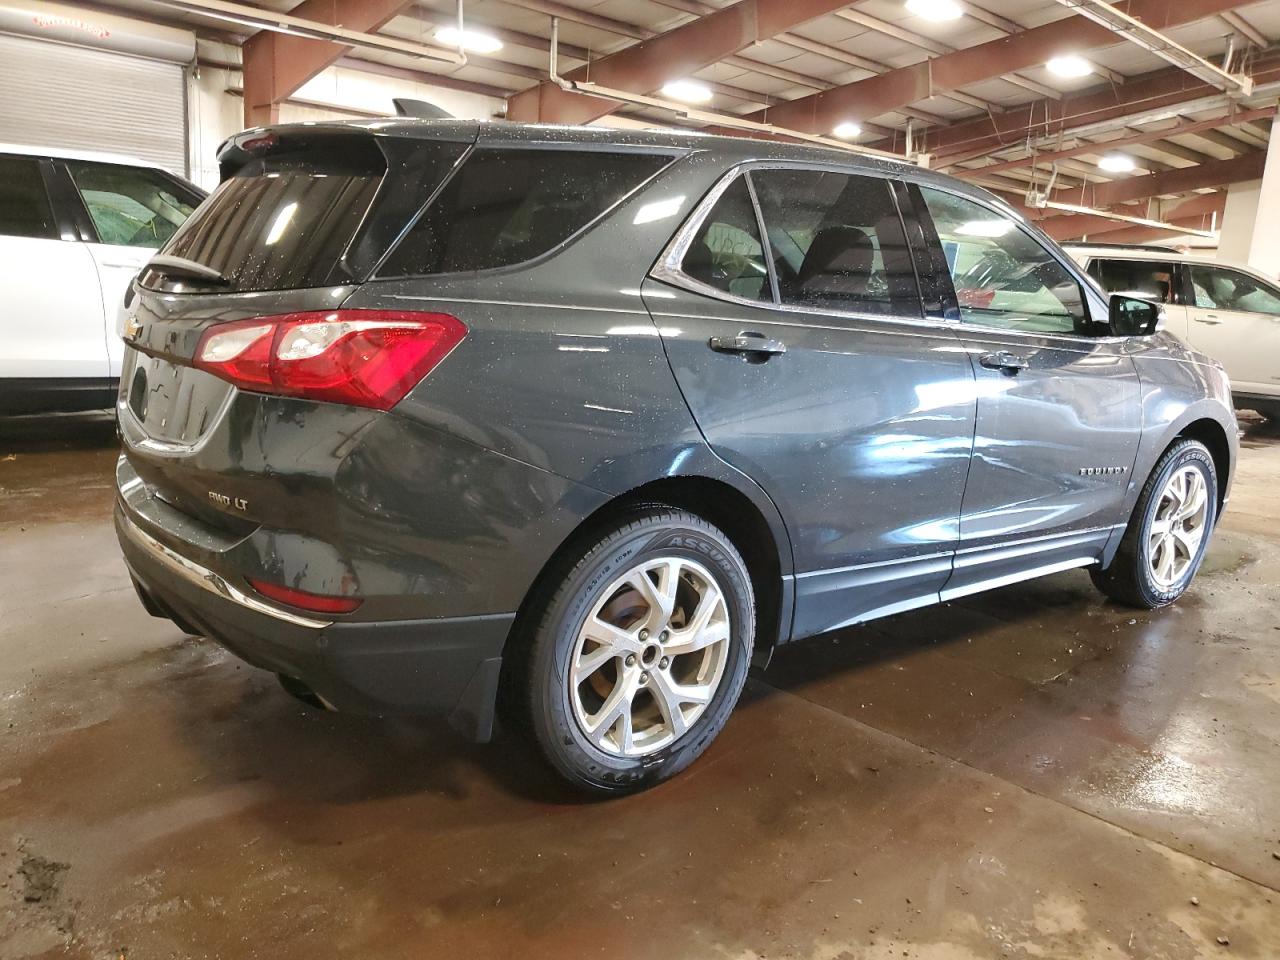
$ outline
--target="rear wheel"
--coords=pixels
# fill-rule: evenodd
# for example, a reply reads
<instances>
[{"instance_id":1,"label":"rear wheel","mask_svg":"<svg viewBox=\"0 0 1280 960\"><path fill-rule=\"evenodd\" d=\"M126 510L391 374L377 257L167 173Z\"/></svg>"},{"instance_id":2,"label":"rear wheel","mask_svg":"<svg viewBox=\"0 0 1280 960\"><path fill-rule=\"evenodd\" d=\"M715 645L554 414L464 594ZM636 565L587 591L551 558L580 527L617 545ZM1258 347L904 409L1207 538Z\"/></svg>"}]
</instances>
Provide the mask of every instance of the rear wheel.
<instances>
[{"instance_id":1,"label":"rear wheel","mask_svg":"<svg viewBox=\"0 0 1280 960\"><path fill-rule=\"evenodd\" d=\"M743 689L754 633L754 605L748 572L740 555L722 531L692 514L666 507L649 507L606 530L581 555L545 605L527 662L528 721L539 747L556 770L577 786L607 794L643 789L677 773L699 756L721 729Z\"/></svg>"},{"instance_id":2,"label":"rear wheel","mask_svg":"<svg viewBox=\"0 0 1280 960\"><path fill-rule=\"evenodd\" d=\"M1126 604L1150 609L1170 603L1184 593L1201 564L1216 517L1217 479L1212 457L1204 445L1191 439L1176 442L1163 456L1145 486L1113 562L1106 570L1091 569L1094 584L1109 596Z\"/></svg>"}]
</instances>

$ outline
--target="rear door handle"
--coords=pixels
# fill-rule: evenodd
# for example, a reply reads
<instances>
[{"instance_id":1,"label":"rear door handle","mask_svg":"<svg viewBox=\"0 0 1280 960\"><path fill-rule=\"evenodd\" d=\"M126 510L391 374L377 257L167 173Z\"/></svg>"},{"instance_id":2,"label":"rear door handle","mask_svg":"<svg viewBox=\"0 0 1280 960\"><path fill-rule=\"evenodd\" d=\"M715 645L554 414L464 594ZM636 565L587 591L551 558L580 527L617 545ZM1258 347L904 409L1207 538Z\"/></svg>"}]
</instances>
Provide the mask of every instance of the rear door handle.
<instances>
[{"instance_id":1,"label":"rear door handle","mask_svg":"<svg viewBox=\"0 0 1280 960\"><path fill-rule=\"evenodd\" d=\"M1015 374L1028 367L1029 362L1024 358L1007 351L1000 351L984 355L979 358L980 365L987 369L1000 370L1011 374Z\"/></svg>"},{"instance_id":2,"label":"rear door handle","mask_svg":"<svg viewBox=\"0 0 1280 960\"><path fill-rule=\"evenodd\" d=\"M1220 324L1223 322L1217 315L1211 314L1197 315L1195 319L1199 322L1207 324Z\"/></svg>"},{"instance_id":3,"label":"rear door handle","mask_svg":"<svg viewBox=\"0 0 1280 960\"><path fill-rule=\"evenodd\" d=\"M718 352L735 353L757 357L764 360L774 355L786 353L786 345L779 340L768 338L758 333L744 332L732 337L718 336L709 338L709 347Z\"/></svg>"}]
</instances>

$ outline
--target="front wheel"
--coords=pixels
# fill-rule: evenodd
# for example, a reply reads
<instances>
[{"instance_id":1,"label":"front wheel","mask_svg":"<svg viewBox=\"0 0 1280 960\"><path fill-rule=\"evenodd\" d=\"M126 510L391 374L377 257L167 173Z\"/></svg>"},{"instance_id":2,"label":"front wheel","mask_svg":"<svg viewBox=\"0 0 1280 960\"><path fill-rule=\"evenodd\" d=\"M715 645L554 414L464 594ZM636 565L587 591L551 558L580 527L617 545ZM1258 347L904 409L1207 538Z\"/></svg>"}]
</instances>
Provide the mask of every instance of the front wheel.
<instances>
[{"instance_id":1,"label":"front wheel","mask_svg":"<svg viewBox=\"0 0 1280 960\"><path fill-rule=\"evenodd\" d=\"M659 506L645 508L605 531L585 550L546 604L527 661L528 720L538 746L554 767L574 785L602 793L620 793L649 787L677 773L696 759L721 730L743 687L755 630L753 593L746 565L728 538L714 526L687 512Z\"/></svg>"},{"instance_id":2,"label":"front wheel","mask_svg":"<svg viewBox=\"0 0 1280 960\"><path fill-rule=\"evenodd\" d=\"M1212 456L1202 443L1190 439L1176 442L1160 460L1144 488L1112 564L1105 570L1091 569L1093 583L1111 598L1133 606L1152 609L1174 601L1186 590L1202 562L1216 518L1217 502L1217 478Z\"/></svg>"}]
</instances>

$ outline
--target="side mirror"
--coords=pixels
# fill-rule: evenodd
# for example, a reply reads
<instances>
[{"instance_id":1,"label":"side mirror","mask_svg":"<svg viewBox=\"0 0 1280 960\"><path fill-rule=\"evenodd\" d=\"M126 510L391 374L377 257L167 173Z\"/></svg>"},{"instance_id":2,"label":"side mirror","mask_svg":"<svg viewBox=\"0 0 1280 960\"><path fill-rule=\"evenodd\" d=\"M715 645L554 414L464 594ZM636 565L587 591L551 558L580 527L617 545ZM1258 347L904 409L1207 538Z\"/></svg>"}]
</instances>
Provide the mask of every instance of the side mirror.
<instances>
[{"instance_id":1,"label":"side mirror","mask_svg":"<svg viewBox=\"0 0 1280 960\"><path fill-rule=\"evenodd\" d=\"M1122 336L1149 336L1162 329L1165 317L1162 304L1140 299L1123 294L1111 294L1109 302L1109 325L1113 335Z\"/></svg>"}]
</instances>

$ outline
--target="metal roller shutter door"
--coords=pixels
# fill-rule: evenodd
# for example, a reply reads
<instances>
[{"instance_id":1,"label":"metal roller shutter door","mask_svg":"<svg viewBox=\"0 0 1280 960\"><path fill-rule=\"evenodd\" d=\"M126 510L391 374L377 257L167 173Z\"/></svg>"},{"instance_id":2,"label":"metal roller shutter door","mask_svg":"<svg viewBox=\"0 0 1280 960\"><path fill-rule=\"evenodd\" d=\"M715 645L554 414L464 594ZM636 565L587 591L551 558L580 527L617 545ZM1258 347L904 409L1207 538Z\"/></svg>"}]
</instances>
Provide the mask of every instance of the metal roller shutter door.
<instances>
[{"instance_id":1,"label":"metal roller shutter door","mask_svg":"<svg viewBox=\"0 0 1280 960\"><path fill-rule=\"evenodd\" d=\"M117 153L152 162L179 175L186 175L186 102L184 73L182 65L86 48L0 34L0 87L4 100L0 113L0 142Z\"/></svg>"}]
</instances>

